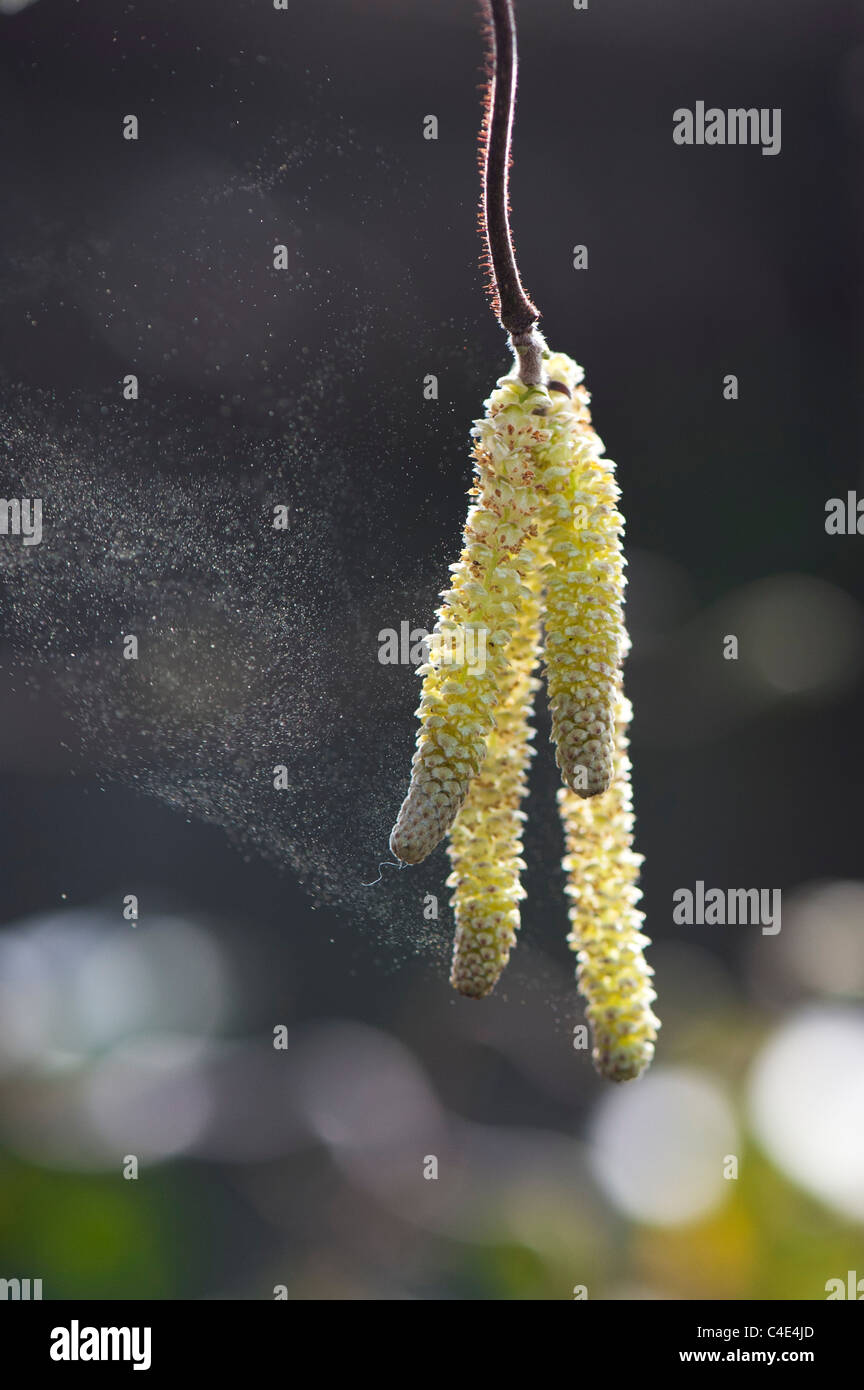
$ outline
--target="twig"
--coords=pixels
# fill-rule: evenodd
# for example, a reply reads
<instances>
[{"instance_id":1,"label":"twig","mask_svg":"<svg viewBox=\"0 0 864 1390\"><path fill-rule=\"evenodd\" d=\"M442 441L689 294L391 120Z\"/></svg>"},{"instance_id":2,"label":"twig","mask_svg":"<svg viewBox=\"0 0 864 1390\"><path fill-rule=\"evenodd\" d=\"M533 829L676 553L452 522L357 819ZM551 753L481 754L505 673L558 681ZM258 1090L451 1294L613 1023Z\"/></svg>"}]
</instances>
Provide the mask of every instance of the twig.
<instances>
[{"instance_id":1,"label":"twig","mask_svg":"<svg viewBox=\"0 0 864 1390\"><path fill-rule=\"evenodd\" d=\"M489 272L493 308L502 326L509 335L512 348L519 364L519 378L527 384L538 384L542 379L542 355L546 344L536 327L540 314L522 286L516 261L510 225L509 182L512 131L518 68L513 0L484 0L488 21L489 57L485 112L480 137L480 159L482 175L481 221L486 245L486 266Z\"/></svg>"}]
</instances>

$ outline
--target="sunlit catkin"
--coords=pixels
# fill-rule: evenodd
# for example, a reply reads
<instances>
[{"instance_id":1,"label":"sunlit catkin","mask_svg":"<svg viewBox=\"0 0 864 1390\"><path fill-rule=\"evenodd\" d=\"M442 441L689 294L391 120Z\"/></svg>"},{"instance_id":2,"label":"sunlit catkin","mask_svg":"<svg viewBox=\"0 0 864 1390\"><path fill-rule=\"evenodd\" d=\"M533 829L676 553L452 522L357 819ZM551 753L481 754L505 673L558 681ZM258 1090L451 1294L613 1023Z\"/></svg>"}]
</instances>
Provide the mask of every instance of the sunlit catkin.
<instances>
[{"instance_id":1,"label":"sunlit catkin","mask_svg":"<svg viewBox=\"0 0 864 1390\"><path fill-rule=\"evenodd\" d=\"M520 924L519 901L525 896L520 881L524 814L520 808L526 789L534 732L530 725L534 694L540 683L533 674L537 664L540 640L540 572L535 569L527 581L533 595L524 601L508 652L508 665L487 746L486 758L450 831L448 849L452 870L446 884L453 889L451 901L457 926L450 981L461 994L480 999L492 991L507 963Z\"/></svg>"},{"instance_id":2,"label":"sunlit catkin","mask_svg":"<svg viewBox=\"0 0 864 1390\"><path fill-rule=\"evenodd\" d=\"M583 370L565 354L553 354L545 363L549 382L564 385L568 392L551 391L553 406L548 420L560 458L558 466L545 472L547 499L543 513L544 540L549 557L545 621L545 663L556 755L564 784L583 798L604 793L613 775L615 710L620 689L620 667L629 645L623 618L624 562L621 545L623 519L616 505L620 493L614 478L614 464L603 457L603 445L591 426L587 392L581 384Z\"/></svg>"},{"instance_id":3,"label":"sunlit catkin","mask_svg":"<svg viewBox=\"0 0 864 1390\"><path fill-rule=\"evenodd\" d=\"M652 1058L658 1023L652 1012L651 972L644 959L637 881L641 859L632 850L633 820L626 732L630 713L622 693L622 665L629 643L623 619L624 564L614 468L592 426L581 368L565 354L551 354L539 329L540 312L522 283L511 230L509 185L518 50L513 0L483 0L490 59L479 154L482 174L481 229L494 311L514 354L513 373L499 382L474 430L476 487L450 589L444 592L424 680L411 782L390 839L390 849L402 863L419 863L449 833L450 877L456 934L450 983L463 994L480 998L493 991L514 945L520 921L523 816L521 811L531 750L530 714L541 639L557 761L565 787L558 794L565 834L572 943L594 1036L594 1060L600 1071L615 1082L637 1077Z\"/></svg>"},{"instance_id":4,"label":"sunlit catkin","mask_svg":"<svg viewBox=\"0 0 864 1390\"><path fill-rule=\"evenodd\" d=\"M485 419L475 423L475 502L469 509L460 561L452 567L451 589L443 592L428 662L420 669L425 678L418 714L421 722L412 767L411 783L390 838L391 851L403 862L418 863L434 849L452 824L481 765L507 667L507 653L522 603L530 596L524 582L534 560L526 544L535 531L541 498L536 478L536 450L548 437L544 424L550 396L544 387L527 386L514 377L503 378L487 402Z\"/></svg>"},{"instance_id":5,"label":"sunlit catkin","mask_svg":"<svg viewBox=\"0 0 864 1390\"><path fill-rule=\"evenodd\" d=\"M568 875L567 893L570 899L571 948L578 953L577 980L587 1002L586 1013L593 1033L595 1066L604 1077L617 1082L637 1078L652 1060L659 1022L653 1013L652 971L644 957L644 948L651 942L641 931L644 916L636 905L642 895L637 885L642 857L632 851L633 817L627 730L631 714L629 702L622 697L617 704L614 776L608 791L588 801L565 789L558 791L559 808L564 827L567 853L562 863Z\"/></svg>"}]
</instances>

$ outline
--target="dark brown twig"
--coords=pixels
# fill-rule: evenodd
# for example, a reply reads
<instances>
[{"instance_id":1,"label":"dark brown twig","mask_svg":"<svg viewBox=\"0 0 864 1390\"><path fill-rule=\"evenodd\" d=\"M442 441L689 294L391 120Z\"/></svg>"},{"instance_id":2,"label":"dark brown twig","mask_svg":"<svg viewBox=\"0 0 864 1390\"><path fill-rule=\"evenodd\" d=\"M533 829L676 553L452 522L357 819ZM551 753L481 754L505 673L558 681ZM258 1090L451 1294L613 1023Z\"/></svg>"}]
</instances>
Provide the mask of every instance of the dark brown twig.
<instances>
[{"instance_id":1,"label":"dark brown twig","mask_svg":"<svg viewBox=\"0 0 864 1390\"><path fill-rule=\"evenodd\" d=\"M529 385L542 381L542 354L545 344L536 327L540 314L522 285L515 257L510 225L509 182L512 131L518 67L513 0L483 0L488 17L489 57L486 102L481 134L480 158L482 175L481 221L486 244L486 265L490 275L493 308L502 326L510 336L510 342L519 363L519 377Z\"/></svg>"}]
</instances>

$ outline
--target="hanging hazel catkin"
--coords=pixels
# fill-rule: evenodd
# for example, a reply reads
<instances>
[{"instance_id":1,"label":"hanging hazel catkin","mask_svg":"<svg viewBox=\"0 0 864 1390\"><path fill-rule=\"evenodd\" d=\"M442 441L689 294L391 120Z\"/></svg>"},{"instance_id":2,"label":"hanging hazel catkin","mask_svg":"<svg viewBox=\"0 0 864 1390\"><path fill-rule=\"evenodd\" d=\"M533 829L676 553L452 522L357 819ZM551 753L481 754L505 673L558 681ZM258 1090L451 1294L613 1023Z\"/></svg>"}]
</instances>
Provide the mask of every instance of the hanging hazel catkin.
<instances>
[{"instance_id":1,"label":"hanging hazel catkin","mask_svg":"<svg viewBox=\"0 0 864 1390\"><path fill-rule=\"evenodd\" d=\"M558 792L559 810L564 828L567 853L564 859L571 930L568 941L578 957L577 978L594 1038L593 1058L599 1073L615 1082L636 1079L652 1060L659 1022L651 1009L655 996L651 969L643 955L651 940L642 933L643 914L636 906L642 895L637 885L642 858L631 849L634 823L627 733L632 711L628 700L620 697L616 712L614 777L607 792L585 801L566 788Z\"/></svg>"},{"instance_id":2,"label":"hanging hazel catkin","mask_svg":"<svg viewBox=\"0 0 864 1390\"><path fill-rule=\"evenodd\" d=\"M536 447L545 437L543 414L550 398L543 386L527 386L514 377L503 378L487 402L485 418L475 423L475 502L468 511L460 560L452 569L451 589L443 592L428 662L419 669L425 678L418 714L420 720L410 786L390 838L390 849L400 861L413 864L422 861L439 843L454 820L483 761L520 608L528 594L524 581L533 560L526 544L535 530L541 499L536 477Z\"/></svg>"},{"instance_id":3,"label":"hanging hazel catkin","mask_svg":"<svg viewBox=\"0 0 864 1390\"><path fill-rule=\"evenodd\" d=\"M549 561L546 580L545 649L546 677L557 761L566 787L588 798L604 792L611 782L614 756L615 716L621 680L620 667L629 646L623 615L624 561L621 543L623 519L616 505L619 495L612 462L603 457L603 444L592 428L581 368L564 354L554 354L545 363L550 380L566 387L566 393L556 394L552 423L562 454L560 465L544 474L548 496L543 515L544 535Z\"/></svg>"},{"instance_id":4,"label":"hanging hazel catkin","mask_svg":"<svg viewBox=\"0 0 864 1390\"><path fill-rule=\"evenodd\" d=\"M453 870L448 878L456 930L450 982L456 990L476 999L491 993L507 963L520 923L519 902L525 895L519 878L525 866L522 857L522 827L525 817L520 807L527 788L527 772L533 755L531 713L539 680L534 676L540 645L540 571L537 565L525 579L530 594L521 605L515 631L508 650L508 664L487 745L486 757L448 836L448 854Z\"/></svg>"}]
</instances>

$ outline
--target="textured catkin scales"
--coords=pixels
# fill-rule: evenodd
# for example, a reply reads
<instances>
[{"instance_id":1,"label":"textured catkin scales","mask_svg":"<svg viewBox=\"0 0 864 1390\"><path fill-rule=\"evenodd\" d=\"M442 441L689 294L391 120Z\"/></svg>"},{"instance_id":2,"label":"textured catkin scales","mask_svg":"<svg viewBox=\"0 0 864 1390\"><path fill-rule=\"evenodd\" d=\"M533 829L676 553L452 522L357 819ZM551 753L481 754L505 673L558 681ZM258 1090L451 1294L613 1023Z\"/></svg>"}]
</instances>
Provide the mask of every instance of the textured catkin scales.
<instances>
[{"instance_id":1,"label":"textured catkin scales","mask_svg":"<svg viewBox=\"0 0 864 1390\"><path fill-rule=\"evenodd\" d=\"M508 650L522 605L530 595L524 584L534 562L526 544L535 531L541 499L536 480L536 450L548 437L544 417L550 398L544 387L529 387L512 377L503 378L486 403L485 419L475 423L475 503L469 508L460 560L452 569L451 587L442 594L429 660L420 670L424 677L419 728L410 786L390 838L391 851L403 862L419 863L435 848L452 824L482 763L507 668Z\"/></svg>"},{"instance_id":2,"label":"textured catkin scales","mask_svg":"<svg viewBox=\"0 0 864 1390\"><path fill-rule=\"evenodd\" d=\"M540 683L533 673L538 661L540 638L540 573L536 569L527 581L532 596L524 601L508 653L509 665L494 714L495 724L488 738L486 758L449 833L448 854L453 869L446 884L453 889L451 903L457 923L450 982L461 994L479 999L492 991L507 963L520 924L519 901L525 896L520 881L524 813L520 809L527 787L527 773L534 751L530 745L535 733L530 724L534 695Z\"/></svg>"},{"instance_id":3,"label":"textured catkin scales","mask_svg":"<svg viewBox=\"0 0 864 1390\"><path fill-rule=\"evenodd\" d=\"M627 731L631 715L630 703L622 697L617 706L614 778L608 791L588 801L563 788L557 793L568 853L562 863L568 874L567 893L570 899L571 948L578 953L577 978L593 1033L595 1066L604 1077L617 1082L637 1078L652 1060L659 1022L651 1010L656 995L652 985L652 971L644 959L644 949L651 941L640 931L645 916L635 907L642 895L637 885L642 856L632 852L633 816Z\"/></svg>"},{"instance_id":4,"label":"textured catkin scales","mask_svg":"<svg viewBox=\"0 0 864 1390\"><path fill-rule=\"evenodd\" d=\"M541 518L548 557L545 626L545 663L556 756L565 786L586 798L602 794L610 784L613 769L615 711L621 686L621 665L629 645L623 617L624 563L621 541L624 521L616 505L620 492L615 481L613 462L603 458L603 445L593 429L580 367L564 354L553 354L547 362L548 379L566 384L571 396L553 390L549 423L560 459L557 467L545 471L547 498Z\"/></svg>"}]
</instances>

